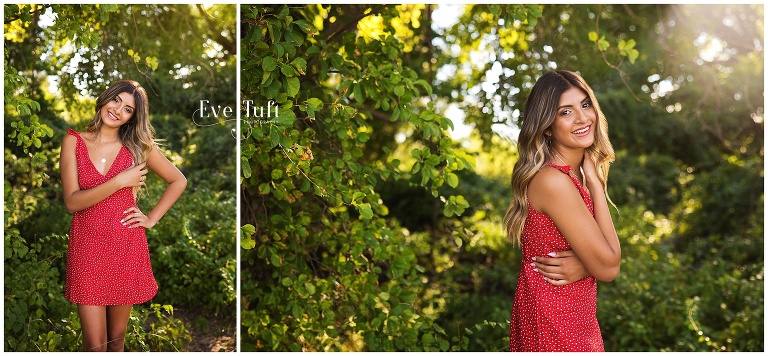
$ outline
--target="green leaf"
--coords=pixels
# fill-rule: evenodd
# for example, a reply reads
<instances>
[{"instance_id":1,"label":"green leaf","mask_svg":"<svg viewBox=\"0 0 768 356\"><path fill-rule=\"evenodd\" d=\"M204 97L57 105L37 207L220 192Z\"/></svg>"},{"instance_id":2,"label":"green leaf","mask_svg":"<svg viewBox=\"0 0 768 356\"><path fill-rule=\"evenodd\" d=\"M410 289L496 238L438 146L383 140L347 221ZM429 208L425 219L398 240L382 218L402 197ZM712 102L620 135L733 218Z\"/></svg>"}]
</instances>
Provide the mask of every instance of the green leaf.
<instances>
[{"instance_id":1,"label":"green leaf","mask_svg":"<svg viewBox=\"0 0 768 356\"><path fill-rule=\"evenodd\" d=\"M395 87L393 91L396 96L400 97L404 95L405 91L405 90L404 86L400 85L399 85Z\"/></svg>"},{"instance_id":2,"label":"green leaf","mask_svg":"<svg viewBox=\"0 0 768 356\"><path fill-rule=\"evenodd\" d=\"M362 204L360 204L356 206L358 211L360 214L362 219L367 220L371 219L373 217L373 213L370 204L366 203Z\"/></svg>"},{"instance_id":3,"label":"green leaf","mask_svg":"<svg viewBox=\"0 0 768 356\"><path fill-rule=\"evenodd\" d=\"M281 72L284 75L288 77L294 77L296 76L296 72L294 68L292 66L288 65L280 64Z\"/></svg>"},{"instance_id":4,"label":"green leaf","mask_svg":"<svg viewBox=\"0 0 768 356\"><path fill-rule=\"evenodd\" d=\"M305 282L304 285L308 294L310 295L314 295L316 290L315 291L315 287L312 283L308 282Z\"/></svg>"},{"instance_id":5,"label":"green leaf","mask_svg":"<svg viewBox=\"0 0 768 356\"><path fill-rule=\"evenodd\" d=\"M314 25L313 25L309 22L305 20L297 20L292 23L296 25L304 32L307 33L316 33L318 32Z\"/></svg>"},{"instance_id":6,"label":"green leaf","mask_svg":"<svg viewBox=\"0 0 768 356\"><path fill-rule=\"evenodd\" d=\"M294 111L289 108L288 109L281 107L278 113L275 117L270 120L273 123L278 126L288 127L292 126L296 120L296 115Z\"/></svg>"},{"instance_id":7,"label":"green leaf","mask_svg":"<svg viewBox=\"0 0 768 356\"><path fill-rule=\"evenodd\" d=\"M252 174L251 166L250 165L249 160L245 157L241 156L241 172L243 177L246 178L250 178Z\"/></svg>"},{"instance_id":8,"label":"green leaf","mask_svg":"<svg viewBox=\"0 0 768 356\"><path fill-rule=\"evenodd\" d=\"M277 68L278 64L278 62L276 58L270 56L266 56L262 61L262 66L263 70L269 72L273 71Z\"/></svg>"},{"instance_id":9,"label":"green leaf","mask_svg":"<svg viewBox=\"0 0 768 356\"><path fill-rule=\"evenodd\" d=\"M354 97L357 102L362 103L365 99L365 98L362 93L361 85L359 83L355 83L353 86L353 93Z\"/></svg>"},{"instance_id":10,"label":"green leaf","mask_svg":"<svg viewBox=\"0 0 768 356\"><path fill-rule=\"evenodd\" d=\"M607 40L606 41L604 36L602 36L598 41L597 43L599 48L601 51L605 51L610 47L610 43Z\"/></svg>"},{"instance_id":11,"label":"green leaf","mask_svg":"<svg viewBox=\"0 0 768 356\"><path fill-rule=\"evenodd\" d=\"M246 235L250 237L251 236L255 233L255 227L251 224L246 224L241 227L241 233Z\"/></svg>"},{"instance_id":12,"label":"green leaf","mask_svg":"<svg viewBox=\"0 0 768 356\"><path fill-rule=\"evenodd\" d=\"M448 185L452 187L452 188L456 188L459 182L458 176L456 174L452 173L447 173L445 178Z\"/></svg>"},{"instance_id":13,"label":"green leaf","mask_svg":"<svg viewBox=\"0 0 768 356\"><path fill-rule=\"evenodd\" d=\"M598 38L598 34L594 31L592 31L588 33L588 37L591 42L596 42Z\"/></svg>"},{"instance_id":14,"label":"green leaf","mask_svg":"<svg viewBox=\"0 0 768 356\"><path fill-rule=\"evenodd\" d=\"M249 250L254 248L256 243L252 238L242 237L241 240L241 247L244 249Z\"/></svg>"},{"instance_id":15,"label":"green leaf","mask_svg":"<svg viewBox=\"0 0 768 356\"><path fill-rule=\"evenodd\" d=\"M272 251L270 255L270 261L273 265L277 267L281 267L283 262L281 256L273 251Z\"/></svg>"},{"instance_id":16,"label":"green leaf","mask_svg":"<svg viewBox=\"0 0 768 356\"><path fill-rule=\"evenodd\" d=\"M290 78L287 78L286 83L286 94L290 97L294 97L298 94L300 87L300 82L298 78L294 77Z\"/></svg>"},{"instance_id":17,"label":"green leaf","mask_svg":"<svg viewBox=\"0 0 768 356\"><path fill-rule=\"evenodd\" d=\"M298 57L300 58L295 58L291 63L291 64L296 70L299 74L304 75L307 67L307 63L305 59Z\"/></svg>"},{"instance_id":18,"label":"green leaf","mask_svg":"<svg viewBox=\"0 0 768 356\"><path fill-rule=\"evenodd\" d=\"M307 103L308 107L312 108L315 111L321 110L323 106L323 102L320 99L312 97L314 98L308 98Z\"/></svg>"},{"instance_id":19,"label":"green leaf","mask_svg":"<svg viewBox=\"0 0 768 356\"><path fill-rule=\"evenodd\" d=\"M420 80L416 80L413 84L422 86L427 92L427 93L430 97L433 93L431 86L425 80L421 79L418 79Z\"/></svg>"}]
</instances>

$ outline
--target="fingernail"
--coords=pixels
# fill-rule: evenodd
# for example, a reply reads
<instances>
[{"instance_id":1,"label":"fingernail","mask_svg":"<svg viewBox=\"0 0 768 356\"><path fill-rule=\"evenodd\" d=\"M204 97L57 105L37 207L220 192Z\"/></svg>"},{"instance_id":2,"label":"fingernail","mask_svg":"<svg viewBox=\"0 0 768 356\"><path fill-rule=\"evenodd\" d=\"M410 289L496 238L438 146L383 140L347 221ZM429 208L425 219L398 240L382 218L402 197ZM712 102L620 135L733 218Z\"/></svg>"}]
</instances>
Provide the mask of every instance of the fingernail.
<instances>
[{"instance_id":1,"label":"fingernail","mask_svg":"<svg viewBox=\"0 0 768 356\"><path fill-rule=\"evenodd\" d=\"M536 261L536 257L532 257L532 260L535 261Z\"/></svg>"},{"instance_id":2,"label":"fingernail","mask_svg":"<svg viewBox=\"0 0 768 356\"><path fill-rule=\"evenodd\" d=\"M534 272L538 272L538 269L534 267L533 270Z\"/></svg>"},{"instance_id":3,"label":"fingernail","mask_svg":"<svg viewBox=\"0 0 768 356\"><path fill-rule=\"evenodd\" d=\"M556 252L551 252L547 255L553 257L557 256L556 255Z\"/></svg>"}]
</instances>

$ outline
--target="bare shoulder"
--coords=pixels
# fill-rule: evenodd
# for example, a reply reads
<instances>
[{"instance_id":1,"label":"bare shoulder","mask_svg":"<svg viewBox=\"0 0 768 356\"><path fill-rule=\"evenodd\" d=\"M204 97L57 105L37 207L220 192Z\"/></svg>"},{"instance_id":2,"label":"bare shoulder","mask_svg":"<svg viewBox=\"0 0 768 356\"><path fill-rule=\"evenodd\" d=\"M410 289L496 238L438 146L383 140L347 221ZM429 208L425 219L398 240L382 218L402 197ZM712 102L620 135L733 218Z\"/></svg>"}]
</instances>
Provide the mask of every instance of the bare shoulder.
<instances>
[{"instance_id":1,"label":"bare shoulder","mask_svg":"<svg viewBox=\"0 0 768 356\"><path fill-rule=\"evenodd\" d=\"M529 184L528 191L529 189L529 194L546 194L554 192L558 192L562 189L573 185L573 184L568 176L554 167L545 166L535 175Z\"/></svg>"},{"instance_id":2,"label":"bare shoulder","mask_svg":"<svg viewBox=\"0 0 768 356\"><path fill-rule=\"evenodd\" d=\"M147 164L148 162L156 160L161 157L165 159L165 157L157 143L153 143L149 153L147 157Z\"/></svg>"},{"instance_id":3,"label":"bare shoulder","mask_svg":"<svg viewBox=\"0 0 768 356\"><path fill-rule=\"evenodd\" d=\"M76 143L78 138L71 134L67 133L64 137L62 141L62 146L73 147ZM78 133L81 134L82 136L82 133Z\"/></svg>"},{"instance_id":4,"label":"bare shoulder","mask_svg":"<svg viewBox=\"0 0 768 356\"><path fill-rule=\"evenodd\" d=\"M528 196L529 202L533 208L540 212L546 213L547 209L550 205L556 205L564 199L580 199L578 192L575 188L569 176L553 167L546 166L539 171L533 178L529 184L528 189Z\"/></svg>"}]
</instances>

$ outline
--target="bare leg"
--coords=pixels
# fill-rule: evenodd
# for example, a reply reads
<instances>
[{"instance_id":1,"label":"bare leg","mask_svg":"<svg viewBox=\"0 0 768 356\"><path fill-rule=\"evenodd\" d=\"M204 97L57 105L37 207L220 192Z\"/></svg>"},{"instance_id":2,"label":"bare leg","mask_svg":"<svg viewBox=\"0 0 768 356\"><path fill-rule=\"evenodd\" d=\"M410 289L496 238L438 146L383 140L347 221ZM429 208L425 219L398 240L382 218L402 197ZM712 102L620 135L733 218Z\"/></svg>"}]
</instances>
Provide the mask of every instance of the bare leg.
<instances>
[{"instance_id":1,"label":"bare leg","mask_svg":"<svg viewBox=\"0 0 768 356\"><path fill-rule=\"evenodd\" d=\"M105 306L92 306L77 304L83 335L83 351L88 351L103 352L107 350L107 310Z\"/></svg>"},{"instance_id":2,"label":"bare leg","mask_svg":"<svg viewBox=\"0 0 768 356\"><path fill-rule=\"evenodd\" d=\"M108 351L116 351L120 352L124 351L124 346L125 336L132 306L132 304L128 304L126 305L121 305L107 306L106 309L107 335L108 341L106 349Z\"/></svg>"}]
</instances>

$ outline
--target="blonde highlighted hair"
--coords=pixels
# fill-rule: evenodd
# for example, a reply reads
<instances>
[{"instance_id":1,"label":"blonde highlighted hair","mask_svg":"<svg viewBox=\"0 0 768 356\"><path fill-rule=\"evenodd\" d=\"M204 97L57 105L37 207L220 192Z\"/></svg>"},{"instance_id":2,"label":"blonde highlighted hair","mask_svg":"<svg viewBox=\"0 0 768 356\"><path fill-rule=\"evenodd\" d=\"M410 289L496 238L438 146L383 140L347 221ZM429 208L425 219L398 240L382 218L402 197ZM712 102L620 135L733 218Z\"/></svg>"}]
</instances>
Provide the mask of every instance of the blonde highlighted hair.
<instances>
[{"instance_id":1,"label":"blonde highlighted hair","mask_svg":"<svg viewBox=\"0 0 768 356\"><path fill-rule=\"evenodd\" d=\"M156 143L154 136L155 132L149 121L148 97L146 91L138 82L131 80L119 80L103 91L97 99L94 118L89 123L86 128L87 131L97 135L102 124L101 113L102 108L119 94L124 92L130 94L134 97L136 107L131 119L120 127L118 133L121 142L128 150L131 154L136 165L145 162Z\"/></svg>"},{"instance_id":2,"label":"blonde highlighted hair","mask_svg":"<svg viewBox=\"0 0 768 356\"><path fill-rule=\"evenodd\" d=\"M607 121L601 110L592 90L580 75L574 72L563 70L557 70L543 75L536 82L526 102L521 129L518 140L518 152L519 158L514 167L511 182L513 198L505 214L504 221L508 237L516 244L520 243L523 227L528 214L527 199L527 186L538 172L553 157L554 149L552 139L544 134L555 121L560 98L564 92L574 87L579 89L586 94L593 105L597 118L594 143L586 150L597 166L599 178L607 198L607 181L610 164L615 158L614 151L609 139Z\"/></svg>"}]
</instances>

